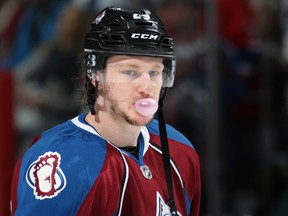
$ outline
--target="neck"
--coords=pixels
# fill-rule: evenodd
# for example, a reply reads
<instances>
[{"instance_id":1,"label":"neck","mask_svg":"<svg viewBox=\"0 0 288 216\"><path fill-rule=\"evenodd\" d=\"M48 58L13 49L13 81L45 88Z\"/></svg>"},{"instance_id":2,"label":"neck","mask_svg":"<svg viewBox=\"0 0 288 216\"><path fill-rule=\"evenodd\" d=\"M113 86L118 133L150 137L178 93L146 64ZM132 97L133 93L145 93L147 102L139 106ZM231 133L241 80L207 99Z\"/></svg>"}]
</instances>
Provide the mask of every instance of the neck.
<instances>
[{"instance_id":1,"label":"neck","mask_svg":"<svg viewBox=\"0 0 288 216\"><path fill-rule=\"evenodd\" d=\"M140 133L141 127L139 126L135 126L124 123L116 122L106 116L101 116L101 119L97 114L93 116L90 112L86 117L86 121L92 126L93 126L98 133L108 141L114 145L118 147L137 146L137 140Z\"/></svg>"}]
</instances>

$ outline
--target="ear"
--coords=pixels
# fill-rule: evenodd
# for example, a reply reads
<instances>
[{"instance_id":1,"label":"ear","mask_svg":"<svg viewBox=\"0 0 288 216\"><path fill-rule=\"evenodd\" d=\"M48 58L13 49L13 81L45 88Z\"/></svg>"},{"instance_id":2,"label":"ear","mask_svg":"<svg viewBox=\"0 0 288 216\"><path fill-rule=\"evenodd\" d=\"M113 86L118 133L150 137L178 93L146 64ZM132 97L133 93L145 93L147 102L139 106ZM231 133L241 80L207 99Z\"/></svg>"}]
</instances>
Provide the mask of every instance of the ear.
<instances>
[{"instance_id":1,"label":"ear","mask_svg":"<svg viewBox=\"0 0 288 216\"><path fill-rule=\"evenodd\" d=\"M90 77L90 80L94 87L95 86L96 88L96 82L100 80L100 76L98 70L97 72L92 74L92 77Z\"/></svg>"},{"instance_id":2,"label":"ear","mask_svg":"<svg viewBox=\"0 0 288 216\"><path fill-rule=\"evenodd\" d=\"M94 87L96 87L96 80L91 78L90 80Z\"/></svg>"},{"instance_id":3,"label":"ear","mask_svg":"<svg viewBox=\"0 0 288 216\"><path fill-rule=\"evenodd\" d=\"M96 81L100 81L100 73L97 71L95 75L95 79Z\"/></svg>"}]
</instances>

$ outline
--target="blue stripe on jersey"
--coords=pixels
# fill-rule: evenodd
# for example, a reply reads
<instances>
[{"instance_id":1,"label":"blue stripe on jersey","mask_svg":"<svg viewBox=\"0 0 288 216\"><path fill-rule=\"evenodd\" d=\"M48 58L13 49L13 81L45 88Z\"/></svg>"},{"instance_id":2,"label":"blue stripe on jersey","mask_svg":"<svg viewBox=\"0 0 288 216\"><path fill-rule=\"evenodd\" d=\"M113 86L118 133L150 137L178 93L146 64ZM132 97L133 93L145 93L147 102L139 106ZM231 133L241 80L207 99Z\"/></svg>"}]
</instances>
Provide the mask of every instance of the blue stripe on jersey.
<instances>
[{"instance_id":1,"label":"blue stripe on jersey","mask_svg":"<svg viewBox=\"0 0 288 216\"><path fill-rule=\"evenodd\" d=\"M184 190L186 201L187 210L187 214L189 214L191 209L191 200L189 198L188 192L185 186Z\"/></svg>"},{"instance_id":2,"label":"blue stripe on jersey","mask_svg":"<svg viewBox=\"0 0 288 216\"><path fill-rule=\"evenodd\" d=\"M169 139L172 139L187 145L194 148L191 142L182 134L171 126L167 124L166 125L167 135ZM159 130L158 120L154 119L153 119L151 123L148 125L147 126L148 130L151 134L160 135Z\"/></svg>"},{"instance_id":3,"label":"blue stripe on jersey","mask_svg":"<svg viewBox=\"0 0 288 216\"><path fill-rule=\"evenodd\" d=\"M81 205L95 181L102 168L106 155L106 141L94 134L88 132L74 125L71 121L68 121L51 129L42 134L41 138L28 150L23 159L20 172L18 195L18 208L15 215L37 215L41 214L43 216L48 215L76 215ZM56 152L61 155L60 167L66 179L66 186L59 194L51 199L48 198L40 200L35 198L33 190L26 181L28 167L36 161L37 161L39 157L45 154L47 152ZM71 203L73 203L73 208L71 208ZM38 201L38 205L34 203ZM54 209L50 209L52 205Z\"/></svg>"}]
</instances>

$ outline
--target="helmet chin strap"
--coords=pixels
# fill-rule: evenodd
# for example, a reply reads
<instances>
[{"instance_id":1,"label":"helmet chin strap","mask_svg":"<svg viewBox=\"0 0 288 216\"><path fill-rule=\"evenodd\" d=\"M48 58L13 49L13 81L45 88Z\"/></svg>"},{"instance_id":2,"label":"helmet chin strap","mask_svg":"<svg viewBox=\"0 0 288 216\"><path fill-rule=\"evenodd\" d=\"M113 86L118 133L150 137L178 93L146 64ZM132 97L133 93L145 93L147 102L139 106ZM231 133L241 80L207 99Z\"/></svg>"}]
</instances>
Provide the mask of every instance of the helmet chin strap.
<instances>
[{"instance_id":1,"label":"helmet chin strap","mask_svg":"<svg viewBox=\"0 0 288 216\"><path fill-rule=\"evenodd\" d=\"M163 111L163 101L165 97L167 89L168 88L163 89L164 92L159 101L158 114L159 127L161 144L162 150L162 156L164 167L165 172L166 180L169 196L168 206L170 207L170 212L171 212L173 216L177 214L177 210L176 205L174 199L173 186L171 169L170 162L170 156L168 143L166 127Z\"/></svg>"}]
</instances>

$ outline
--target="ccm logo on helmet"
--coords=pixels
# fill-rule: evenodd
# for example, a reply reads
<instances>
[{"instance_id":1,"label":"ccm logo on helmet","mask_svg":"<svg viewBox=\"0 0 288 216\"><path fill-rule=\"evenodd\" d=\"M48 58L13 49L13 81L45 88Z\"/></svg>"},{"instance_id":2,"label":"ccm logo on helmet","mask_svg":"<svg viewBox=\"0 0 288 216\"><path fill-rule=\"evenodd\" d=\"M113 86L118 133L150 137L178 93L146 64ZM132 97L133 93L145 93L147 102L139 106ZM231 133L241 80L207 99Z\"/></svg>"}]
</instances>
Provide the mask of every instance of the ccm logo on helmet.
<instances>
[{"instance_id":1,"label":"ccm logo on helmet","mask_svg":"<svg viewBox=\"0 0 288 216\"><path fill-rule=\"evenodd\" d=\"M156 33L156 35L150 34L134 33L131 35L131 38L143 39L156 40L157 40L158 36Z\"/></svg>"}]
</instances>

